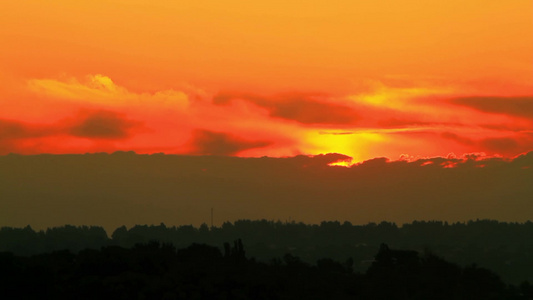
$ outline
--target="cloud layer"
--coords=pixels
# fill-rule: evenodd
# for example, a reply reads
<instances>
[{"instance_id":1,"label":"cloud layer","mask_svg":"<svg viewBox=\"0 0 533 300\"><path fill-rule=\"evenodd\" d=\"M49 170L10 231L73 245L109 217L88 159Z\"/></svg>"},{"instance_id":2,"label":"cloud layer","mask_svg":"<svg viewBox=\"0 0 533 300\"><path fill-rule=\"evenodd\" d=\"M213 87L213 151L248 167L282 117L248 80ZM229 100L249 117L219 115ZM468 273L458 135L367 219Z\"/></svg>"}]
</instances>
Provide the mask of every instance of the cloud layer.
<instances>
[{"instance_id":1,"label":"cloud layer","mask_svg":"<svg viewBox=\"0 0 533 300\"><path fill-rule=\"evenodd\" d=\"M112 229L124 225L164 223L170 225L208 223L210 210L214 208L216 224L241 219L293 220L314 223L330 220L349 221L356 224L386 220L401 223L417 220L444 220L453 222L484 218L515 222L524 222L531 219L533 186L533 151L513 159L487 158L482 154L429 158L410 161L390 161L385 158L377 158L360 163L348 168L327 166L348 157L337 154L283 158L242 158L218 156L139 155L129 152L117 152L112 154L9 156L0 156L0 187L3 199L0 203L0 226L24 226L29 224L36 229L64 224L98 224Z\"/></svg>"},{"instance_id":2,"label":"cloud layer","mask_svg":"<svg viewBox=\"0 0 533 300\"><path fill-rule=\"evenodd\" d=\"M120 139L127 138L130 134L130 130L137 126L139 122L136 122L122 118L119 114L107 111L99 111L93 113L82 119L80 123L75 125L69 129L69 133L74 136L81 137L99 139Z\"/></svg>"},{"instance_id":3,"label":"cloud layer","mask_svg":"<svg viewBox=\"0 0 533 300\"><path fill-rule=\"evenodd\" d=\"M198 129L193 132L191 143L192 150L191 153L198 155L211 155L230 156L235 155L242 151L247 149L264 147L270 144L269 142L259 141L250 141L243 139L237 137L227 133L209 131L207 130L200 130Z\"/></svg>"},{"instance_id":4,"label":"cloud layer","mask_svg":"<svg viewBox=\"0 0 533 300\"><path fill-rule=\"evenodd\" d=\"M256 94L248 92L207 92L189 85L180 84L181 89L169 89L146 92L133 91L116 83L109 77L97 74L79 78L65 77L57 79L29 79L18 92L19 102L0 100L7 108L0 113L0 154L13 152L26 154L47 153L135 151L142 153L160 152L186 154L205 154L239 156L290 156L299 154L342 153L353 157L355 162L382 155L391 158L445 156L449 153L483 152L490 156L498 155L513 156L533 149L532 135L533 119L530 113L533 97L467 96L457 87L440 87L426 83L419 85L388 86L382 82L375 82L362 91L344 95L310 92L296 92L273 94ZM38 114L26 109L30 106L38 107Z\"/></svg>"},{"instance_id":5,"label":"cloud layer","mask_svg":"<svg viewBox=\"0 0 533 300\"><path fill-rule=\"evenodd\" d=\"M320 95L290 94L271 97L263 97L251 95L225 94L218 94L213 97L213 102L220 105L229 103L232 100L243 100L263 108L268 111L269 116L311 125L337 125L354 124L359 118L358 114L349 106L328 102L328 98Z\"/></svg>"},{"instance_id":6,"label":"cloud layer","mask_svg":"<svg viewBox=\"0 0 533 300\"><path fill-rule=\"evenodd\" d=\"M451 100L452 103L473 108L477 110L490 113L507 115L533 119L533 96L511 97L487 97L479 96L477 97L462 97Z\"/></svg>"}]
</instances>

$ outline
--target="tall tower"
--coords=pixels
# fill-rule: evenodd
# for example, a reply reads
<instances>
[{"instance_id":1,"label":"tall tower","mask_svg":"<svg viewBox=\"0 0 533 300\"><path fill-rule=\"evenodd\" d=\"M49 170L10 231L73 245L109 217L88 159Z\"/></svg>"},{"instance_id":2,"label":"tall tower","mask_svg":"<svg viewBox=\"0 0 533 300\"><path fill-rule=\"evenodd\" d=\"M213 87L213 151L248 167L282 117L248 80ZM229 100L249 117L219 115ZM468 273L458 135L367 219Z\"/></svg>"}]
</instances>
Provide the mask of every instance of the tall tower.
<instances>
[{"instance_id":1,"label":"tall tower","mask_svg":"<svg viewBox=\"0 0 533 300\"><path fill-rule=\"evenodd\" d=\"M213 208L211 208L211 228L213 228Z\"/></svg>"}]
</instances>

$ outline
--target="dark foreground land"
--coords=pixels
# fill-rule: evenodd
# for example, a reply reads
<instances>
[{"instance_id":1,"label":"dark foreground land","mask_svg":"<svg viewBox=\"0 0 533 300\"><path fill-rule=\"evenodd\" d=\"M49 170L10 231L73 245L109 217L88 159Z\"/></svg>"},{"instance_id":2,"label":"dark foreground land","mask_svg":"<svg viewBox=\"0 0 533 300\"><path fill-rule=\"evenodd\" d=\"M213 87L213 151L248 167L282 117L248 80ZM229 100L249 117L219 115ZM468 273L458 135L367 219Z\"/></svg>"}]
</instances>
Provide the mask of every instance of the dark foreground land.
<instances>
[{"instance_id":1,"label":"dark foreground land","mask_svg":"<svg viewBox=\"0 0 533 300\"><path fill-rule=\"evenodd\" d=\"M391 222L371 223L364 225L353 225L348 222L323 222L319 225L290 222L276 222L264 220L241 220L233 223L227 222L220 227L209 227L204 224L198 228L191 226L168 227L163 224L154 226L138 225L129 228L119 227L108 235L102 227L72 226L55 227L42 231L35 231L29 227L23 228L0 227L0 251L9 251L16 255L27 256L67 249L74 253L89 248L97 250L107 246L119 246L125 248L130 248L139 243L147 243L154 240L164 243L170 243L179 248L184 248L196 243L218 247L223 250L222 246L225 242L241 239L246 246L247 255L261 262L269 262L288 253L299 258L305 263L315 264L318 259L327 258L342 262L353 260L352 268L355 272L364 273L370 266L381 244L385 243L395 249L410 249L421 253L430 252L464 268L474 263L497 273L505 283L518 285L525 280L533 283L533 223L508 223L489 220L481 220L450 224L438 221L425 222L417 221L399 226Z\"/></svg>"},{"instance_id":2,"label":"dark foreground land","mask_svg":"<svg viewBox=\"0 0 533 300\"><path fill-rule=\"evenodd\" d=\"M470 299L533 299L533 286L526 282L518 286L506 285L495 273L474 265L463 267L448 262L430 253L420 254L414 251L393 250L383 243L366 273L353 272L351 260L341 263L327 258L318 260L315 265L311 265L290 254L266 263L247 258L242 242L238 240L232 245L225 243L224 250L203 244L193 244L186 248L177 250L173 245L156 242L138 244L129 249L117 246L107 246L98 250L90 249L82 250L75 254L67 250L24 257L7 252L0 253L0 299L7 299Z\"/></svg>"}]
</instances>

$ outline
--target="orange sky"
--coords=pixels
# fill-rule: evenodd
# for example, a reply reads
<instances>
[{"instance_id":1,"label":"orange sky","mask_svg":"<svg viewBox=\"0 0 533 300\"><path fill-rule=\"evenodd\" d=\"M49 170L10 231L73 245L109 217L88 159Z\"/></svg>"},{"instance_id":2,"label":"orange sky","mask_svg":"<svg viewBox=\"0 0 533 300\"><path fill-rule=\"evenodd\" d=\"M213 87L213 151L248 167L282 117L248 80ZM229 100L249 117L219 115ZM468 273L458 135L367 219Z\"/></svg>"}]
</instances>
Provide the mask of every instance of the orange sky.
<instances>
[{"instance_id":1,"label":"orange sky","mask_svg":"<svg viewBox=\"0 0 533 300\"><path fill-rule=\"evenodd\" d=\"M71 153L130 150L140 153L156 152L253 156L284 156L337 152L352 156L356 162L383 155L393 159L483 152L489 155L513 156L533 148L533 2L529 0L503 1L416 1L412 0L378 1L165 1L113 0L71 1L71 0L2 1L0 10L0 154Z\"/></svg>"}]
</instances>

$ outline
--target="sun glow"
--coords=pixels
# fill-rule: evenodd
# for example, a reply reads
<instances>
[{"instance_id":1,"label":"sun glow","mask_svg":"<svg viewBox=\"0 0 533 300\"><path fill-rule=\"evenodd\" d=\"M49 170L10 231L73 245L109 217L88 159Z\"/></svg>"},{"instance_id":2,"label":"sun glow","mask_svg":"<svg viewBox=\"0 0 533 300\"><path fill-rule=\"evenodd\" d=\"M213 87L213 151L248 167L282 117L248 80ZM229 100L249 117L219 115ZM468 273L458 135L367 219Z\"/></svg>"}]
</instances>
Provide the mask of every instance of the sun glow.
<instances>
[{"instance_id":1,"label":"sun glow","mask_svg":"<svg viewBox=\"0 0 533 300\"><path fill-rule=\"evenodd\" d=\"M352 157L352 161L346 162L344 161L331 164L334 165L344 166L353 164L369 158L371 156L369 152L370 149L373 144L383 142L386 138L382 135L378 133L356 132L342 132L326 131L316 132L314 131L307 134L308 138L307 139L309 146L306 150L312 154L339 153Z\"/></svg>"},{"instance_id":2,"label":"sun glow","mask_svg":"<svg viewBox=\"0 0 533 300\"><path fill-rule=\"evenodd\" d=\"M437 97L435 96L441 97L445 95L452 95L458 91L452 87L444 86L439 87L435 86L431 87L424 87L423 85L428 83L421 83L421 87L391 87L387 86L381 82L370 82L371 92L368 92L349 96L348 99L355 103L361 103L381 108L402 109L420 109L420 101L414 102L420 98Z\"/></svg>"}]
</instances>

